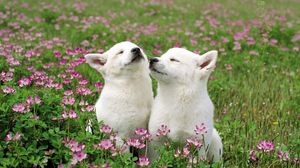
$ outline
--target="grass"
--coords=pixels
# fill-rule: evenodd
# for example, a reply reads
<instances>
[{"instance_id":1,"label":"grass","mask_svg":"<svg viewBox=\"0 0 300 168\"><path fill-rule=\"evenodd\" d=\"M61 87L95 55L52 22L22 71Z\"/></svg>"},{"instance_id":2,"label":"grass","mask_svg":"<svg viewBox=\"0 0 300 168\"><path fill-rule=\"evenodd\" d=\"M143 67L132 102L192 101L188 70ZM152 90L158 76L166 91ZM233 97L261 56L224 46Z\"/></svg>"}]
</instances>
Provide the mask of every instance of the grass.
<instances>
[{"instance_id":1,"label":"grass","mask_svg":"<svg viewBox=\"0 0 300 168\"><path fill-rule=\"evenodd\" d=\"M26 51L40 45L46 40L58 37L65 40L62 46L56 46L55 50L63 51L67 48L82 47L82 41L88 40L90 45L82 48L102 49L106 50L119 41L129 40L141 46L149 58L157 56L151 52L155 49L165 52L177 42L191 51L200 50L202 54L207 50L224 48L226 52L219 52L218 65L213 75L214 79L209 82L209 93L215 105L215 125L221 135L224 145L224 167L296 167L300 164L293 164L276 159L261 156L258 165L249 163L249 150L254 148L260 140L272 140L278 149L289 151L291 158L299 158L300 150L299 112L300 106L300 66L299 51L293 49L294 45L299 47L299 40L293 43L291 40L295 34L299 33L300 4L297 0L282 1L252 1L246 0L240 1L218 0L213 2L192 0L187 2L182 0L166 1L171 3L152 4L149 0L132 1L123 4L120 0L102 1L84 0L85 7L82 12L72 6L77 2L63 0L55 2L49 1L14 1L0 0L0 11L9 15L0 22L0 29L8 29L18 35L21 31L28 32L39 32L43 33L42 39L29 40L25 38L10 38L9 42L23 47ZM40 68L47 63L57 61L52 55L54 49L42 49L42 56L26 60L22 54L13 53L14 57L26 62L31 62L35 66ZM35 87L16 91L21 95L9 97L9 103L5 103L6 97L2 95L1 103L2 109L6 114L15 102L23 100L34 92ZM256 40L255 45L247 45L246 40L241 40L242 50L233 50L234 45L233 32L243 31L245 27L250 27L251 31L247 34ZM85 64L77 65L76 70L92 83L99 81L103 81L100 75ZM89 16L101 16L106 19L91 24L85 29L81 20ZM0 137L5 137L8 130L13 130L14 126L0 119ZM29 76L29 72L23 71L23 66L15 67L15 80L23 76ZM0 71L7 71L10 67L0 56ZM246 23L256 18L262 21L262 26L258 28L251 24ZM215 28L208 23L208 16L216 19L219 23ZM60 112L59 101L55 99L51 110ZM60 68L47 71L49 75L56 75L65 69ZM154 25L154 31L149 34L142 33L150 24ZM227 24L228 20L236 21L241 20L241 26L232 26ZM59 20L62 15L79 17L79 21L74 21L70 18ZM268 42L263 42L263 38L272 39L277 39L277 43L273 45ZM46 21L40 22L27 21L38 16ZM18 22L23 30L17 29L8 23ZM87 98L91 104L97 100L97 94ZM8 83L0 82L2 88L9 85L18 86L13 82ZM20 13L24 13L28 19L21 20L17 19ZM281 22L275 18L281 15L286 16L286 20ZM226 37L230 41L225 44L221 43L221 37ZM259 52L257 56L248 54L252 50ZM47 89L42 92L52 95L52 89ZM192 44L190 39L196 39L199 44ZM212 40L218 41L216 45L209 45ZM196 20L202 22L201 26L196 26ZM22 2L27 3L29 7L22 7ZM0 44L8 43L0 38ZM0 152L0 156L5 158L6 154ZM160 44L161 48L156 48L154 44ZM152 81L155 91L156 82ZM93 41L94 35L99 37ZM282 50L285 46L289 51ZM231 70L225 66L232 66ZM211 37L210 41L204 38ZM109 25L104 24L109 21ZM81 127L84 127L84 121Z\"/></svg>"}]
</instances>

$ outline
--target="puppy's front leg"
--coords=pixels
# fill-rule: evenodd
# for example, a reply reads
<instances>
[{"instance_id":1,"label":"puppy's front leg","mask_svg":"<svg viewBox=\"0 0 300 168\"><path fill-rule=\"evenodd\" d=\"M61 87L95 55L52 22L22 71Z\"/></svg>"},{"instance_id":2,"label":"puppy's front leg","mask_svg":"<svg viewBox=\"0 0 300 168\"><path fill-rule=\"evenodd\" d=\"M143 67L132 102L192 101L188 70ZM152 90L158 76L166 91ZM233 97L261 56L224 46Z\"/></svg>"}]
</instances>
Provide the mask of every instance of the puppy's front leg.
<instances>
[{"instance_id":1,"label":"puppy's front leg","mask_svg":"<svg viewBox=\"0 0 300 168\"><path fill-rule=\"evenodd\" d=\"M160 153L159 151L162 145L164 145L164 142L166 142L166 138L164 137L154 137L150 142L147 149L147 155L151 162L155 161L156 160L160 157Z\"/></svg>"}]
</instances>

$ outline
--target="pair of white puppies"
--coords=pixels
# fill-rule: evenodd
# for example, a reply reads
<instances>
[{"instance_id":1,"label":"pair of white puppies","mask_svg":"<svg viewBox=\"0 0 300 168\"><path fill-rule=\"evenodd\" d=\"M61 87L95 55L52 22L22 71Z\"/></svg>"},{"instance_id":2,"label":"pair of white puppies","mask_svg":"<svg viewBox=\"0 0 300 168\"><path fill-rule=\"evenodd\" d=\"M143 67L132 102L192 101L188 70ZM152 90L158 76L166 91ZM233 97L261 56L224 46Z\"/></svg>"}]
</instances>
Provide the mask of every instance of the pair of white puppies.
<instances>
[{"instance_id":1,"label":"pair of white puppies","mask_svg":"<svg viewBox=\"0 0 300 168\"><path fill-rule=\"evenodd\" d=\"M151 134L155 135L159 127L163 124L168 126L171 130L168 136L171 140L183 142L188 138L195 137L194 129L196 125L204 123L208 129L204 135L205 149L199 150L199 156L209 159L211 161L220 161L222 154L222 144L220 136L213 126L213 115L214 107L207 90L207 82L209 77L215 66L217 58L217 51L211 51L201 56L187 50L179 48L174 48L169 50L159 58L150 59L150 67L146 56L140 47L130 42L122 42L115 45L103 54L88 54L85 56L87 63L98 71L103 75L105 82L101 95L96 104L96 113L98 121L102 121L106 124L110 125L123 138L127 138L133 136L135 128L148 128ZM152 143L149 148L150 159L155 159L157 155L153 147L162 143L159 139L154 136ZM153 104L153 96L150 76L149 76L151 69L151 74L158 82L158 86L157 95Z\"/></svg>"}]
</instances>

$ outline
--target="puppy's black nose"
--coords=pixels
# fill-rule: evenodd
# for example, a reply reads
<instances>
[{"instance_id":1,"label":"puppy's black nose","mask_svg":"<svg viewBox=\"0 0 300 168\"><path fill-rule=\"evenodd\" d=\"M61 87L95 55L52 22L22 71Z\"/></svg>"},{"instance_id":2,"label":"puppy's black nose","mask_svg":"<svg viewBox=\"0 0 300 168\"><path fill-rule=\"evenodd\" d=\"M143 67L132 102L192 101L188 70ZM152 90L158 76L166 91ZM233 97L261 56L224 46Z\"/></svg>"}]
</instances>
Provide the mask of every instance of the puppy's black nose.
<instances>
[{"instance_id":1,"label":"puppy's black nose","mask_svg":"<svg viewBox=\"0 0 300 168\"><path fill-rule=\"evenodd\" d=\"M156 58L151 58L150 61L150 65L151 65L156 62L158 62L160 61Z\"/></svg>"},{"instance_id":2,"label":"puppy's black nose","mask_svg":"<svg viewBox=\"0 0 300 168\"><path fill-rule=\"evenodd\" d=\"M142 52L141 51L140 48L136 47L137 48L134 48L130 51L134 54L138 54Z\"/></svg>"}]
</instances>

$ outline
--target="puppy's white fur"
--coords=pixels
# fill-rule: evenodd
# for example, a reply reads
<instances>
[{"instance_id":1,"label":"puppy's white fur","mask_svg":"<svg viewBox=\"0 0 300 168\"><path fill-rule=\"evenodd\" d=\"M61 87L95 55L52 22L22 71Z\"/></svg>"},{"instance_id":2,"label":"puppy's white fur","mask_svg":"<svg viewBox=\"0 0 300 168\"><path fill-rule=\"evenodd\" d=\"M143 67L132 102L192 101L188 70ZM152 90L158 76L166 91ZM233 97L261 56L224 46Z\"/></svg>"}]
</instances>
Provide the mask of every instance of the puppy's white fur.
<instances>
[{"instance_id":1,"label":"puppy's white fur","mask_svg":"<svg viewBox=\"0 0 300 168\"><path fill-rule=\"evenodd\" d=\"M158 82L158 86L157 95L154 101L149 123L149 129L150 133L155 134L160 126L163 124L167 125L171 130L167 137L174 141L184 142L188 138L195 137L196 135L194 131L196 125L203 123L207 126L207 131L204 135L205 149L203 146L198 153L202 157L207 158L211 161L217 161L221 159L222 151L222 144L220 136L213 126L213 116L214 106L208 94L207 87L208 79L215 66L217 58L217 51L211 51L201 56L182 48L174 48L169 50L164 54L154 63L150 66L151 74ZM150 145L149 154L151 159L155 159L157 155L153 148L155 146L161 143L158 138L154 138L153 144ZM208 148L210 149L208 151L204 150Z\"/></svg>"},{"instance_id":2,"label":"puppy's white fur","mask_svg":"<svg viewBox=\"0 0 300 168\"><path fill-rule=\"evenodd\" d=\"M216 129L214 129L212 135L212 140L210 144L209 151L208 149L207 157L210 161L217 162L221 160L222 159L223 147L222 141L220 136L219 135L219 134Z\"/></svg>"},{"instance_id":3,"label":"puppy's white fur","mask_svg":"<svg viewBox=\"0 0 300 168\"><path fill-rule=\"evenodd\" d=\"M146 56L141 49L142 59L133 62L135 55L130 51L134 48L139 48L138 46L130 42L122 42L115 45L103 54L88 54L85 56L87 63L101 73L105 80L105 84L101 94L95 106L96 110L97 120L102 121L112 127L114 130L118 132L121 138L127 138L133 135L135 129L140 127L147 128L150 113L153 99L151 80L149 74L149 64Z\"/></svg>"}]
</instances>

